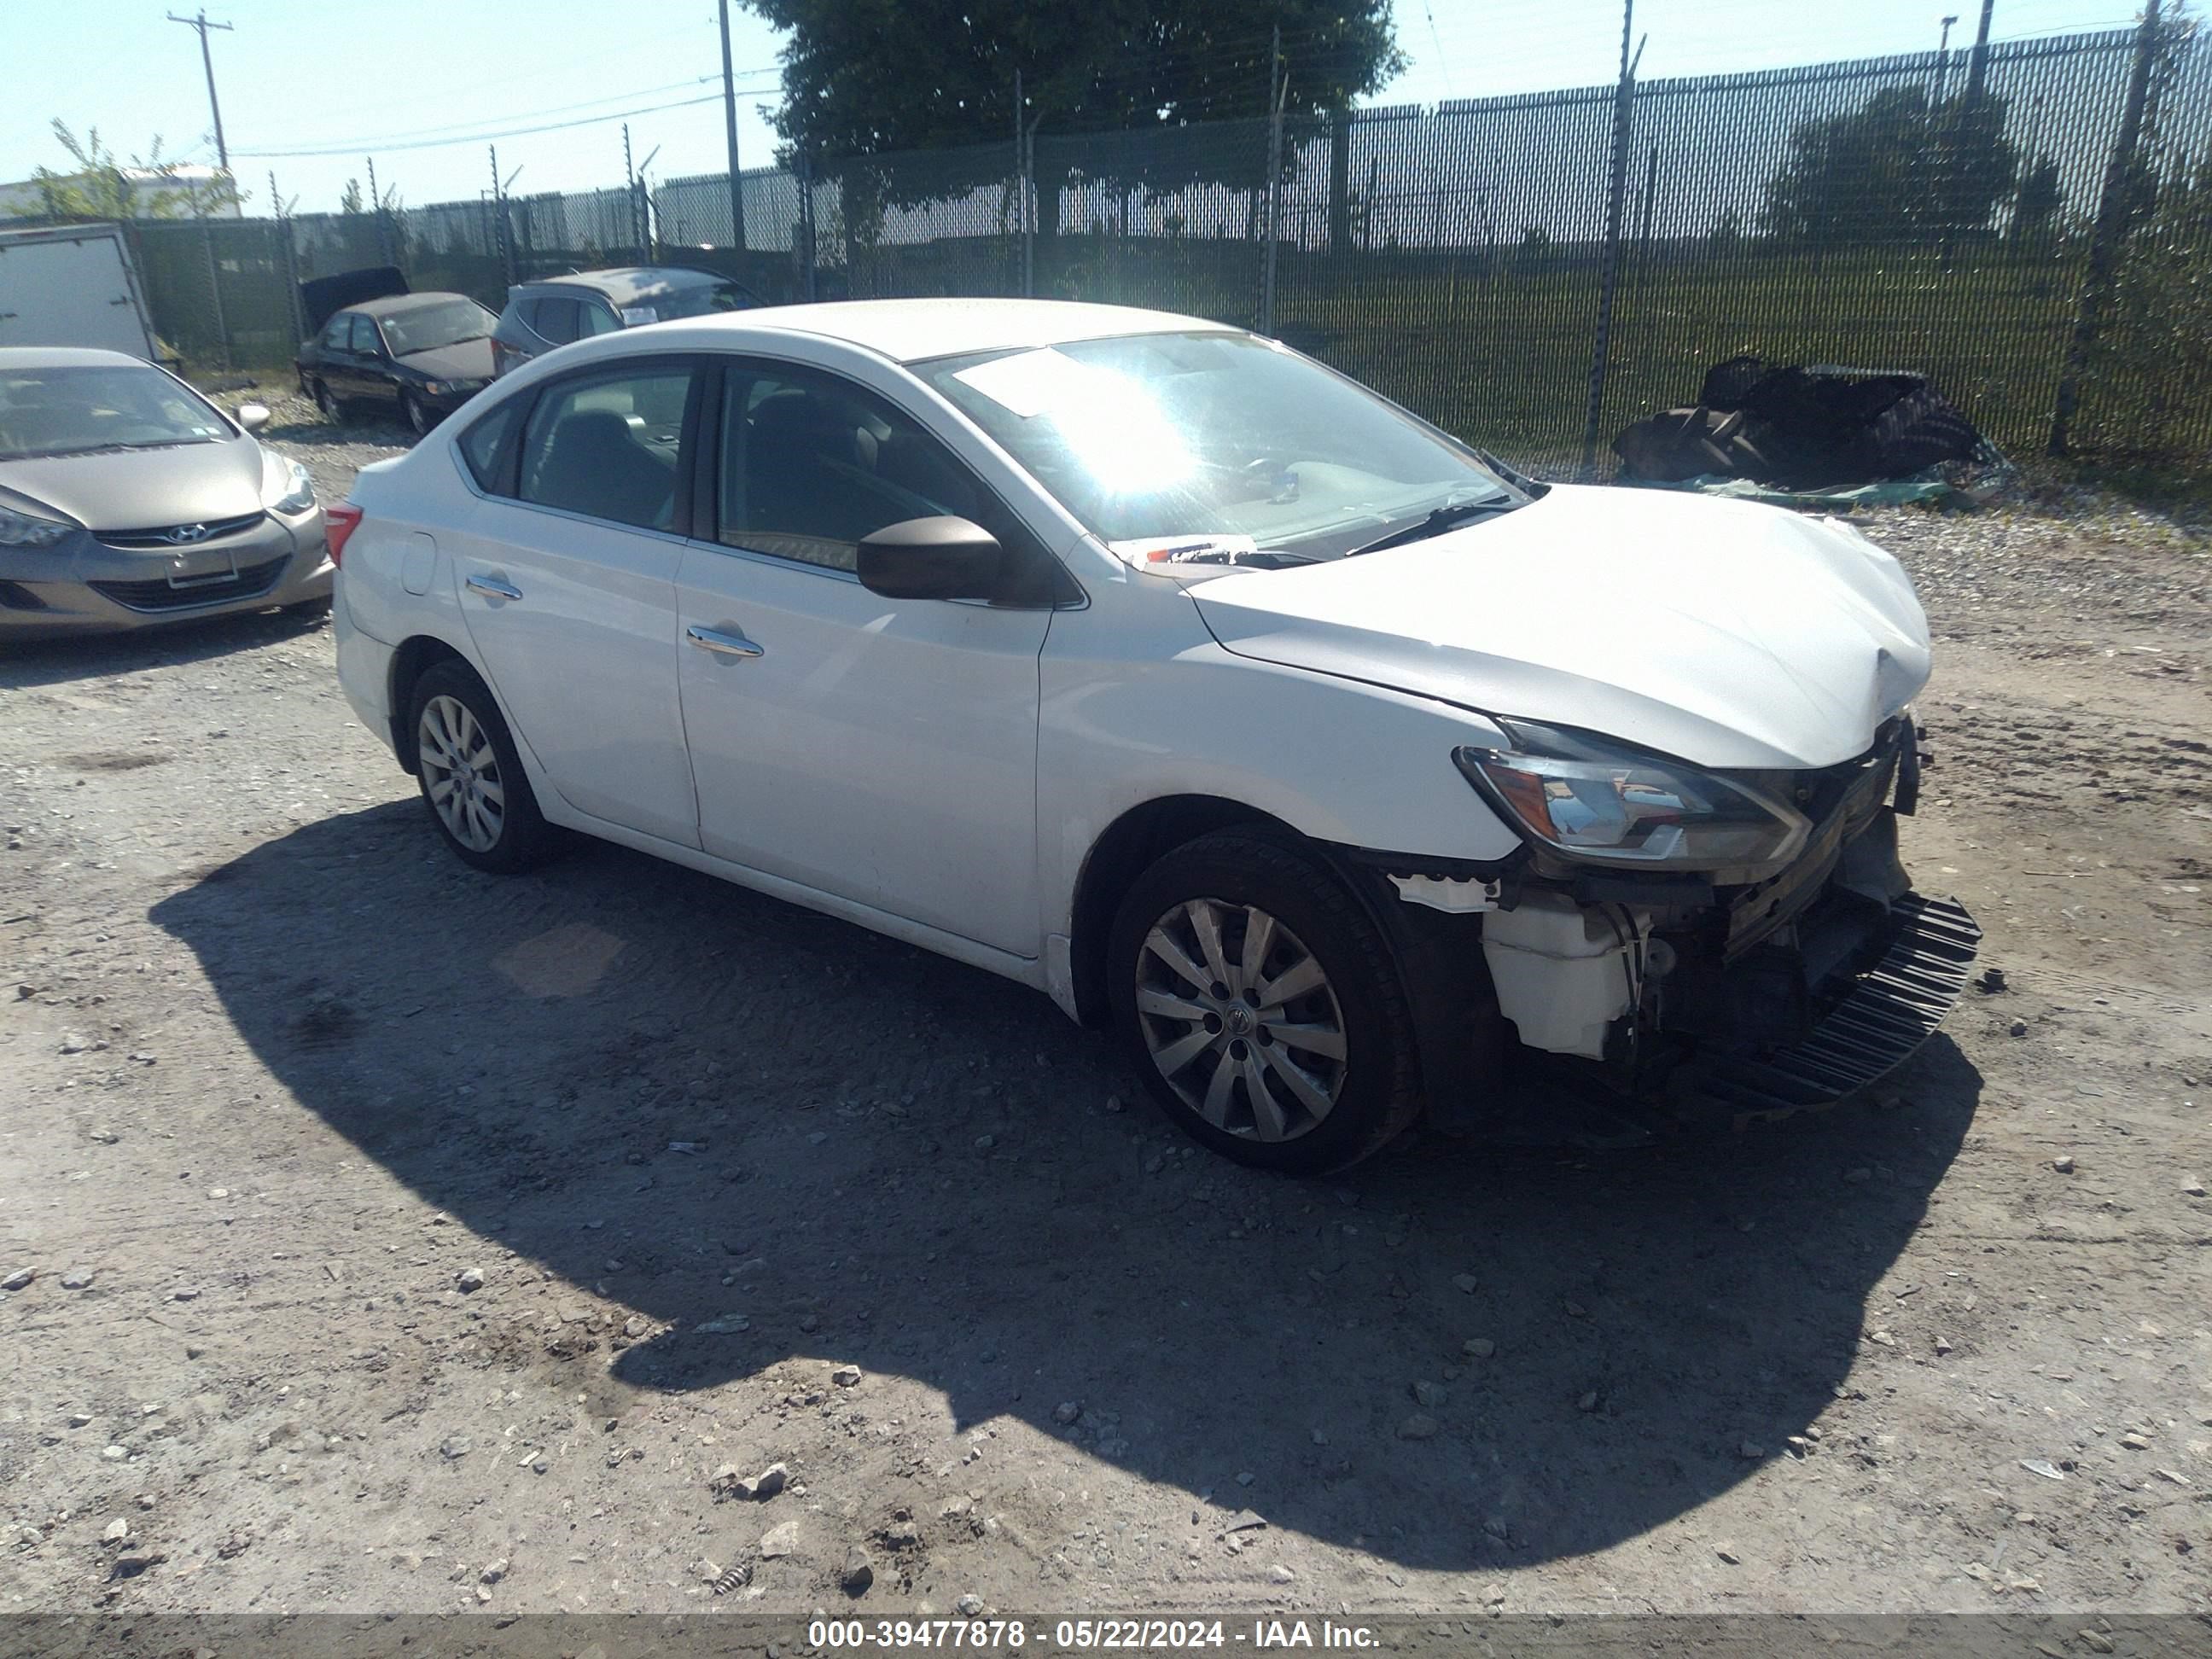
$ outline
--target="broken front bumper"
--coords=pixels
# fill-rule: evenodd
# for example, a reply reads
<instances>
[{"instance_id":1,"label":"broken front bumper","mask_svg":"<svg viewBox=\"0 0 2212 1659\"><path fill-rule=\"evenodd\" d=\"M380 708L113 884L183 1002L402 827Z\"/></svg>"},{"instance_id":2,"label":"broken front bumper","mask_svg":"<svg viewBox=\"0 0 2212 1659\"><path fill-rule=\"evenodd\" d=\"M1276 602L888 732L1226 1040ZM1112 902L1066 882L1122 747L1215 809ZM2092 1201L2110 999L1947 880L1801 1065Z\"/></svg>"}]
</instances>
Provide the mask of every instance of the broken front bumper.
<instances>
[{"instance_id":1,"label":"broken front bumper","mask_svg":"<svg viewBox=\"0 0 2212 1659\"><path fill-rule=\"evenodd\" d=\"M1890 901L1887 939L1873 964L1850 976L1841 994L1814 1015L1809 1030L1792 1042L1715 1054L1698 1053L1668 1081L1669 1113L1691 1121L1741 1127L1832 1104L1874 1084L1911 1055L1932 1036L1965 988L1982 933L1969 913L1955 901L1908 893Z\"/></svg>"}]
</instances>

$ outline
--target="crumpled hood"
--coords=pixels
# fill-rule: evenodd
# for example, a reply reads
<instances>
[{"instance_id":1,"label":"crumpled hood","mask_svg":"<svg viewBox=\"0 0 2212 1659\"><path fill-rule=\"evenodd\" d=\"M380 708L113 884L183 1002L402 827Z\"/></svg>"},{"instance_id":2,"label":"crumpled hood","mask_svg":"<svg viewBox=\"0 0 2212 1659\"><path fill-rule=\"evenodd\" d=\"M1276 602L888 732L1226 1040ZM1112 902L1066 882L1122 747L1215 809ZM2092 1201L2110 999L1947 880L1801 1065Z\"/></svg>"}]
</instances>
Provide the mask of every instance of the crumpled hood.
<instances>
[{"instance_id":1,"label":"crumpled hood","mask_svg":"<svg viewBox=\"0 0 2212 1659\"><path fill-rule=\"evenodd\" d=\"M395 358L397 362L432 380L489 380L494 374L493 352L489 338L481 338L406 354Z\"/></svg>"},{"instance_id":2,"label":"crumpled hood","mask_svg":"<svg viewBox=\"0 0 2212 1659\"><path fill-rule=\"evenodd\" d=\"M1880 723L1908 702L1929 675L1927 622L1908 579L1894 560L1848 526L1771 507L1637 489L1559 486L1523 509L1397 549L1315 566L1224 575L1188 590L1218 642L1237 654L1388 685L1490 714L1588 729L1713 768L1819 768L1864 752Z\"/></svg>"},{"instance_id":3,"label":"crumpled hood","mask_svg":"<svg viewBox=\"0 0 2212 1659\"><path fill-rule=\"evenodd\" d=\"M225 440L161 448L0 461L0 496L15 495L32 512L55 510L95 531L135 530L240 517L262 507L263 460L260 448L252 438L234 436Z\"/></svg>"}]
</instances>

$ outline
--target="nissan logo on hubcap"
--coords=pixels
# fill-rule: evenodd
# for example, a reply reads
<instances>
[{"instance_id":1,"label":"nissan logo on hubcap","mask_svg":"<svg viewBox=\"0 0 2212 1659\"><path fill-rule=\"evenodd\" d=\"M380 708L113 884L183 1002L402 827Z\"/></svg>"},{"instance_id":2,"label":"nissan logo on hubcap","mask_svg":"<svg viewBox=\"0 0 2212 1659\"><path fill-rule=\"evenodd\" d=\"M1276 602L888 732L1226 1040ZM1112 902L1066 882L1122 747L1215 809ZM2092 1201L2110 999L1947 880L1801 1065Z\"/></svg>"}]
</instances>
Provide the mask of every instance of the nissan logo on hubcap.
<instances>
[{"instance_id":1,"label":"nissan logo on hubcap","mask_svg":"<svg viewBox=\"0 0 2212 1659\"><path fill-rule=\"evenodd\" d=\"M210 532L206 525L197 523L176 526L164 532L162 539L172 544L182 545L198 543L206 538Z\"/></svg>"}]
</instances>

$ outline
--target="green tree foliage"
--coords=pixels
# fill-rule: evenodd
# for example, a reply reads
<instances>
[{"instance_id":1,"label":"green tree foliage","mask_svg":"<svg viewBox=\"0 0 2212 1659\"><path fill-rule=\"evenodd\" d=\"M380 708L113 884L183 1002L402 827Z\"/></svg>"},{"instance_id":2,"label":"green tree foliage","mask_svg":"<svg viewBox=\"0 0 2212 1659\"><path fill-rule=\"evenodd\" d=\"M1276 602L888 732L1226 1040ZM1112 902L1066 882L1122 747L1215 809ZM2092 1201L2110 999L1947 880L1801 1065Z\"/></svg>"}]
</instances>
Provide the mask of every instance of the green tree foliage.
<instances>
[{"instance_id":1,"label":"green tree foliage","mask_svg":"<svg viewBox=\"0 0 2212 1659\"><path fill-rule=\"evenodd\" d=\"M241 198L234 180L223 176L205 183L178 177L178 163L162 158L162 140L156 135L145 158L119 159L102 139L97 128L88 128L82 139L58 117L51 124L54 137L75 165L64 173L42 166L33 172L31 181L39 193L36 205L15 209L19 215L70 219L179 218L229 211Z\"/></svg>"},{"instance_id":2,"label":"green tree foliage","mask_svg":"<svg viewBox=\"0 0 2212 1659\"><path fill-rule=\"evenodd\" d=\"M2044 154L2022 171L2015 194L2009 236L2016 241L2038 241L2051 236L2064 203L2057 160Z\"/></svg>"},{"instance_id":3,"label":"green tree foliage","mask_svg":"<svg viewBox=\"0 0 2212 1659\"><path fill-rule=\"evenodd\" d=\"M878 176L885 200L902 204L949 196L1003 176L1006 158L945 153L963 146L1012 144L1015 73L1022 75L1025 120L1038 123L1039 178L1066 177L1054 163L1049 140L1077 134L1124 134L1103 167L1090 145L1089 173L1129 187L1170 189L1200 180L1247 185L1265 176L1265 138L1237 148L1182 131L1192 123L1267 114L1273 31L1279 26L1288 70L1285 112L1308 122L1379 88L1401 68L1388 0L1101 0L1042 6L1030 0L748 0L754 10L792 37L784 54L783 103L775 119L788 154L806 156L819 167L848 158L931 150ZM1040 230L1053 231L1058 192L1043 189Z\"/></svg>"},{"instance_id":4,"label":"green tree foliage","mask_svg":"<svg viewBox=\"0 0 2212 1659\"><path fill-rule=\"evenodd\" d=\"M2212 166L2202 166L2189 175L2169 181L2144 208L2126 244L2106 331L2097 344L2100 368L2109 374L2115 368L2150 376L2145 396L2154 409L2191 406L2212 376Z\"/></svg>"},{"instance_id":5,"label":"green tree foliage","mask_svg":"<svg viewBox=\"0 0 2212 1659\"><path fill-rule=\"evenodd\" d=\"M1924 87L1908 85L1883 88L1858 110L1802 123L1793 134L1784 169L1767 186L1764 224L1771 235L1826 245L1935 241L1985 230L1999 206L2014 194L2019 167L2017 152L2004 134L2005 100L1987 94L1932 103Z\"/></svg>"}]
</instances>

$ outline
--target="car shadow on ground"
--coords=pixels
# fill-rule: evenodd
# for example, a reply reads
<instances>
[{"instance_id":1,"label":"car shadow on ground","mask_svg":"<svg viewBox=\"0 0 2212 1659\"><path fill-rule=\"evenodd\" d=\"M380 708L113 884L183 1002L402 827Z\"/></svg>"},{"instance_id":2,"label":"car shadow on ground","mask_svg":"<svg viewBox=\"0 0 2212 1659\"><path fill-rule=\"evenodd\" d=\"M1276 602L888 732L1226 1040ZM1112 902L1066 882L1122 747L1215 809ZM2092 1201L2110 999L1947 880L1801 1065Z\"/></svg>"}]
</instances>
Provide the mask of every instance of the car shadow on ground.
<instances>
[{"instance_id":1,"label":"car shadow on ground","mask_svg":"<svg viewBox=\"0 0 2212 1659\"><path fill-rule=\"evenodd\" d=\"M327 626L328 605L319 605L296 613L276 610L239 612L190 622L158 624L123 633L11 641L0 633L0 691L102 679L167 665L205 660L312 635Z\"/></svg>"},{"instance_id":2,"label":"car shadow on ground","mask_svg":"<svg viewBox=\"0 0 2212 1659\"><path fill-rule=\"evenodd\" d=\"M1854 1108L1714 1143L1605 1157L1492 1150L1426 1137L1328 1183L1267 1178L1192 1151L1148 1109L1102 1037L1074 1030L1039 995L874 935L638 855L593 844L528 878L488 879L451 860L410 801L331 817L257 848L158 903L152 919L196 952L236 1030L295 1097L435 1207L574 1285L638 1310L654 1328L637 1346L591 1354L615 1392L702 1389L802 1354L912 1377L940 1391L963 1425L1007 1414L1152 1480L1261 1507L1271 1522L1422 1568L1528 1563L1599 1549L1676 1517L1737 1483L1846 1393L1878 1285L1908 1242L1976 1114L1979 1075L1941 1037L1896 1084L1902 1104Z\"/></svg>"}]
</instances>

